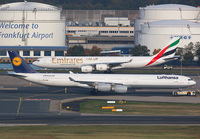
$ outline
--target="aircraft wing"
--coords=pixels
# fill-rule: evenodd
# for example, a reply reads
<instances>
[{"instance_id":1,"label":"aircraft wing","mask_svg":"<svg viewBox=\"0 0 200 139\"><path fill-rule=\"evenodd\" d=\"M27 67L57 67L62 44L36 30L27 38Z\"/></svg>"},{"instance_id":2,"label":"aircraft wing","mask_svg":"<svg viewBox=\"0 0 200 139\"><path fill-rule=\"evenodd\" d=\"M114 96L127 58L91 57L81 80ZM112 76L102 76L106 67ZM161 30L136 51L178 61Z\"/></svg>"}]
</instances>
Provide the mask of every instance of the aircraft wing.
<instances>
[{"instance_id":1,"label":"aircraft wing","mask_svg":"<svg viewBox=\"0 0 200 139\"><path fill-rule=\"evenodd\" d=\"M118 62L108 63L110 67L111 68L116 67L122 65L120 64L128 63L132 62L132 58L131 60L124 62Z\"/></svg>"},{"instance_id":2,"label":"aircraft wing","mask_svg":"<svg viewBox=\"0 0 200 139\"><path fill-rule=\"evenodd\" d=\"M106 82L92 81L80 81L76 80L71 77L69 77L70 81L77 82L83 84L87 84L89 86L94 86L98 84L104 83L104 84L108 83L106 84L119 85L124 85L121 83L116 83L110 82Z\"/></svg>"},{"instance_id":3,"label":"aircraft wing","mask_svg":"<svg viewBox=\"0 0 200 139\"><path fill-rule=\"evenodd\" d=\"M163 59L165 60L177 60L181 58L179 55L178 55L168 58Z\"/></svg>"},{"instance_id":4,"label":"aircraft wing","mask_svg":"<svg viewBox=\"0 0 200 139\"><path fill-rule=\"evenodd\" d=\"M94 66L98 64L104 64L109 65L110 68L117 67L121 65L121 64L128 63L132 62L132 59L124 62L108 62L104 63L106 62L100 63L89 64L83 65L86 66L86 65L88 66L91 65L89 66Z\"/></svg>"}]
</instances>

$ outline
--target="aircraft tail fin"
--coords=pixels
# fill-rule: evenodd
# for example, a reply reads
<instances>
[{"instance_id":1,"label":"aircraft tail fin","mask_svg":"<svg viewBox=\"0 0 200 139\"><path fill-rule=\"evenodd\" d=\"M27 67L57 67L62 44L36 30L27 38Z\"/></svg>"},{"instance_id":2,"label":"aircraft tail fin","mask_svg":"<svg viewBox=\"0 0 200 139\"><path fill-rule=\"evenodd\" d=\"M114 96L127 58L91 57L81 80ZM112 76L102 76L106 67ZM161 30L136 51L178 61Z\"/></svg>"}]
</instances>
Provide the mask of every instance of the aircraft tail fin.
<instances>
[{"instance_id":1,"label":"aircraft tail fin","mask_svg":"<svg viewBox=\"0 0 200 139\"><path fill-rule=\"evenodd\" d=\"M175 37L170 41L169 42L158 54L156 54L153 58L146 66L148 66L156 61L161 58L167 58L174 57L179 41L180 43L180 39L179 37Z\"/></svg>"},{"instance_id":2,"label":"aircraft tail fin","mask_svg":"<svg viewBox=\"0 0 200 139\"><path fill-rule=\"evenodd\" d=\"M20 56L14 51L8 51L10 58L13 68L16 73L37 73L36 71L29 66L30 65L26 63L21 56Z\"/></svg>"},{"instance_id":3,"label":"aircraft tail fin","mask_svg":"<svg viewBox=\"0 0 200 139\"><path fill-rule=\"evenodd\" d=\"M159 55L160 57L164 57L168 56L173 57L175 54L176 50L178 46L179 41L180 43L180 38L178 37L174 37L173 39L169 41L169 43L155 56Z\"/></svg>"}]
</instances>

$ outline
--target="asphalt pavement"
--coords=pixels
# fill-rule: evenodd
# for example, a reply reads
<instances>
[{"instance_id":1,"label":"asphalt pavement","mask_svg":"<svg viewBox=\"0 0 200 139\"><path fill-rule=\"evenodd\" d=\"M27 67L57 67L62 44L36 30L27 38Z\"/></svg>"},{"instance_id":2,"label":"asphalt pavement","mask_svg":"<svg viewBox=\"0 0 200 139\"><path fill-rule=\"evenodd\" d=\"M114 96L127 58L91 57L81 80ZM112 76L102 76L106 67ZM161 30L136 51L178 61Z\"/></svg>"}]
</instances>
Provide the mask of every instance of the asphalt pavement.
<instances>
[{"instance_id":1,"label":"asphalt pavement","mask_svg":"<svg viewBox=\"0 0 200 139\"><path fill-rule=\"evenodd\" d=\"M112 125L119 124L156 124L160 125L167 124L196 125L200 124L200 116L133 116L108 115L88 114L84 114L80 113L76 110L72 111L64 111L60 109L60 104L67 102L71 102L72 103L78 100L88 99L121 100L133 101L152 102L165 102L188 103L200 103L200 97L192 97L185 96L175 97L171 95L172 90L143 90L131 90L126 94L116 94L112 92L105 92L101 93L97 96L93 96L89 94L90 89L78 88L68 88L65 93L65 88L48 87L32 83L16 78L8 76L2 73L0 76L0 125L8 125L33 124L61 125L66 125L99 124L108 124ZM193 88L187 88L190 90L194 90L198 92L200 84L200 78L198 74L191 76L197 83Z\"/></svg>"}]
</instances>

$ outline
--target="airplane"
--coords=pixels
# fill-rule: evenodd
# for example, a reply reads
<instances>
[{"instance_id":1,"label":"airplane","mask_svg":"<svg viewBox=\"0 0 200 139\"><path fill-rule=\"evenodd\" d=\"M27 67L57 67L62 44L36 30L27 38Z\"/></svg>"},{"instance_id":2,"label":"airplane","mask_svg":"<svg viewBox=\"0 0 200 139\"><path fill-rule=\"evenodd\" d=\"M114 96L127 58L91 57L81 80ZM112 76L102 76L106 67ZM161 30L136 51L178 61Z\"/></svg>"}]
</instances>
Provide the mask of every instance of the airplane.
<instances>
[{"instance_id":1,"label":"airplane","mask_svg":"<svg viewBox=\"0 0 200 139\"><path fill-rule=\"evenodd\" d=\"M28 81L47 86L62 87L77 87L90 88L92 89L91 93L97 93L103 91L113 91L116 93L127 93L128 88L141 89L159 89L157 88L168 89L176 88L178 89L192 86L196 84L196 82L194 81L189 77L178 75L171 75L157 74L159 75L153 74L98 74L90 74L84 73L76 74L72 72L66 73L39 73L37 72L33 69L14 51L8 51L11 61L13 67L15 72L8 72L9 75L17 77Z\"/></svg>"},{"instance_id":2,"label":"airplane","mask_svg":"<svg viewBox=\"0 0 200 139\"><path fill-rule=\"evenodd\" d=\"M82 72L91 72L96 70L97 71L110 71L115 69L128 68L141 68L153 66L168 62L173 60L177 60L180 56L175 56L176 49L180 39L181 38L177 37L171 40L159 53L153 56L137 56L121 57L123 56L117 57L107 57L103 56L99 57L93 56L84 56L60 57L46 57L40 58L33 62L33 64L39 67L46 68L50 68L55 69L53 68L60 69L67 68L69 69L80 68Z\"/></svg>"}]
</instances>

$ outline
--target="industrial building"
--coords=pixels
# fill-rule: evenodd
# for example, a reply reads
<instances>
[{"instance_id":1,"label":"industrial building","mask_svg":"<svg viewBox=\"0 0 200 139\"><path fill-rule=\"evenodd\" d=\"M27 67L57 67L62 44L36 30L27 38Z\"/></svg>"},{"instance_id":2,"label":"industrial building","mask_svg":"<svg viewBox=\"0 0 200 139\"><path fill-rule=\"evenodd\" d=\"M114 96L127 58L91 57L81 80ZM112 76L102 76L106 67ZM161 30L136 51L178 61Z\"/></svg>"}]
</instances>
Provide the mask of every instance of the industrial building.
<instances>
[{"instance_id":1,"label":"industrial building","mask_svg":"<svg viewBox=\"0 0 200 139\"><path fill-rule=\"evenodd\" d=\"M170 39L178 35L181 39L179 47L183 47L191 42L195 43L199 41L200 35L200 8L195 7L191 6L176 4L164 4L162 5L155 5L139 8L140 17L136 19L135 20L134 36L135 40L134 44L136 45L140 44L141 45L146 45L150 50L151 55L154 50L154 49L158 49L163 47L163 44L166 44L169 40Z\"/></svg>"},{"instance_id":2,"label":"industrial building","mask_svg":"<svg viewBox=\"0 0 200 139\"><path fill-rule=\"evenodd\" d=\"M105 17L104 22L99 22L79 21L71 21L67 22L66 28L66 32L67 42L69 47L73 47L75 45L82 45L84 48L91 49L94 45L98 47L102 50L110 50L114 47L120 45L128 45L126 44L133 45L134 43L134 28L130 21L127 17Z\"/></svg>"},{"instance_id":3,"label":"industrial building","mask_svg":"<svg viewBox=\"0 0 200 139\"><path fill-rule=\"evenodd\" d=\"M134 22L134 19L137 18L138 18L138 10L62 10L61 15L66 18L64 19L69 22L73 22L72 21L81 23L84 22L89 22L93 23L98 22L105 22L105 17L128 17L128 20L130 20L130 22Z\"/></svg>"},{"instance_id":4,"label":"industrial building","mask_svg":"<svg viewBox=\"0 0 200 139\"><path fill-rule=\"evenodd\" d=\"M138 17L138 10L62 10L62 15L65 16L66 20L66 31L68 46L71 47L75 45L81 45L85 48L90 49L95 45L103 50L110 50L116 46L121 46L134 45L134 22L133 22L135 17Z\"/></svg>"},{"instance_id":5,"label":"industrial building","mask_svg":"<svg viewBox=\"0 0 200 139\"><path fill-rule=\"evenodd\" d=\"M119 27L117 26L118 27L111 26L113 27L107 27L105 26L101 27L97 26L93 27L83 26L66 26L66 29L67 35L72 36L99 36L116 37L133 37L134 35L134 27Z\"/></svg>"},{"instance_id":6,"label":"industrial building","mask_svg":"<svg viewBox=\"0 0 200 139\"><path fill-rule=\"evenodd\" d=\"M45 55L45 51L50 51L49 55L54 56L56 52L54 51L59 51L60 55L63 55L63 51L67 51L65 33L66 33L65 28L65 18L61 17L61 10L63 9L57 7L45 4L33 2L28 2L20 2L5 4L0 6L0 57L8 57L6 50L12 50L14 49L10 49L11 46L15 48L14 50L18 50L20 54L24 57L36 57L41 57Z\"/></svg>"},{"instance_id":7,"label":"industrial building","mask_svg":"<svg viewBox=\"0 0 200 139\"><path fill-rule=\"evenodd\" d=\"M108 49L110 50L115 47L113 46L124 45L128 45L126 44L133 45L134 43L134 27L117 27L111 26L113 27L101 26L66 26L66 32L69 47L71 47L75 45L79 45L80 44L84 46L84 48L90 49L95 45L96 45L103 50L107 50Z\"/></svg>"}]
</instances>

